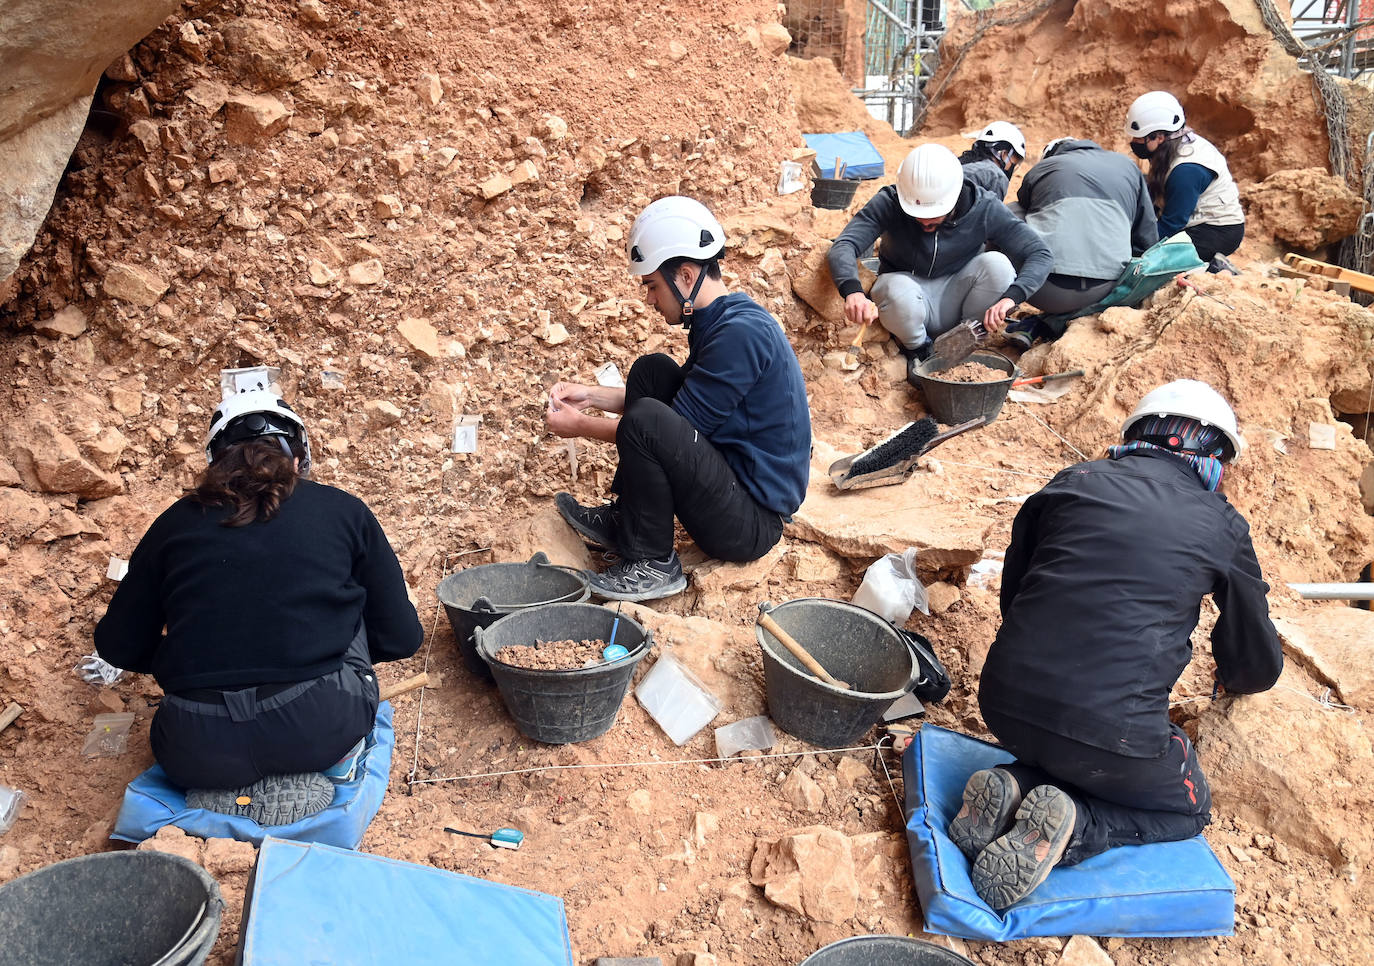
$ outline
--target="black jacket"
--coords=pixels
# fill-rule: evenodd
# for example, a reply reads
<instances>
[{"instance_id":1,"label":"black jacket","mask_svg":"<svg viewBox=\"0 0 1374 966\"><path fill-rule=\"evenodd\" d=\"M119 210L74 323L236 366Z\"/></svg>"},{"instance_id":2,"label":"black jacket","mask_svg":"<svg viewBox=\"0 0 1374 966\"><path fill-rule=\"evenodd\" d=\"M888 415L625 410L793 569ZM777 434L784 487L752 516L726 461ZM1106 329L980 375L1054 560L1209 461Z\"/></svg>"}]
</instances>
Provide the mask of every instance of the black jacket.
<instances>
[{"instance_id":1,"label":"black jacket","mask_svg":"<svg viewBox=\"0 0 1374 966\"><path fill-rule=\"evenodd\" d=\"M199 688L229 688L302 681L336 671L360 624L366 626L371 661L398 660L416 653L423 631L408 597L400 566L378 522L363 501L341 490L302 479L271 520L233 528L219 525L233 510L229 507L206 508L184 497L158 516L131 556L128 569L94 635L99 656L118 667L153 675L166 692Z\"/></svg>"},{"instance_id":2,"label":"black jacket","mask_svg":"<svg viewBox=\"0 0 1374 966\"><path fill-rule=\"evenodd\" d=\"M1245 520L1219 493L1208 492L1187 462L1164 452L1136 451L1120 457L1069 466L1026 502L1015 519L1000 590L1003 622L985 662L980 683L980 704L1067 738L1130 757L1155 757L1164 752L1169 733L1168 704L1170 690L1192 657L1190 637L1198 622L1201 598L1210 593L1221 614L1210 636L1219 680L1229 693L1255 693L1272 687L1282 670L1282 650L1268 613L1266 591Z\"/></svg>"},{"instance_id":3,"label":"black jacket","mask_svg":"<svg viewBox=\"0 0 1374 966\"><path fill-rule=\"evenodd\" d=\"M965 179L958 202L947 218L934 232L926 232L901 206L895 185L884 186L854 217L829 249L828 260L831 273L841 297L863 291L857 272L857 258L879 239L879 273L906 272L925 278L937 278L957 272L987 247L1003 251L1019 272L1003 296L1020 303L1043 285L1053 265L1053 255L1043 239L1012 214L1002 201Z\"/></svg>"}]
</instances>

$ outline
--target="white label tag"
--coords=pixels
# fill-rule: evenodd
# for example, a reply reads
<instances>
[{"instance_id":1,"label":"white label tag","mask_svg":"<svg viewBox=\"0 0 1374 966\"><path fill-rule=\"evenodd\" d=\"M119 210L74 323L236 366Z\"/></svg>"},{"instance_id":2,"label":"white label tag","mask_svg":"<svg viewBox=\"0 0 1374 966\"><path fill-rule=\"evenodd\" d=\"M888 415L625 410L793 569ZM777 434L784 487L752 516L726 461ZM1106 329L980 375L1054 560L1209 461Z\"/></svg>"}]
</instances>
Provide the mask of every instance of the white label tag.
<instances>
[{"instance_id":1,"label":"white label tag","mask_svg":"<svg viewBox=\"0 0 1374 966\"><path fill-rule=\"evenodd\" d=\"M477 451L477 429L482 417L473 415L463 415L459 419L455 427L451 450L455 453L472 453Z\"/></svg>"}]
</instances>

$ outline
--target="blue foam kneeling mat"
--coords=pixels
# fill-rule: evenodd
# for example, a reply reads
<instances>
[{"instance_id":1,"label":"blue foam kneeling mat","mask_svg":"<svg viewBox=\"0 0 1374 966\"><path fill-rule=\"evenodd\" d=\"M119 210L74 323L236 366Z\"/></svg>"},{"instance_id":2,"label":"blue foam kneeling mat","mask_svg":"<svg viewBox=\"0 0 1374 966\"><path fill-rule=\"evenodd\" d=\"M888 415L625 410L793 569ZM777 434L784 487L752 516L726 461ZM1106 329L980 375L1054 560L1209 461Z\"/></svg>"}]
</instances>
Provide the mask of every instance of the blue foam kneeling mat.
<instances>
[{"instance_id":1,"label":"blue foam kneeling mat","mask_svg":"<svg viewBox=\"0 0 1374 966\"><path fill-rule=\"evenodd\" d=\"M1174 937L1232 935L1234 923L1234 884L1202 836L1182 841L1112 849L1074 866L1056 868L1031 895L999 915L981 901L971 883L969 862L947 835L948 825L961 807L963 787L973 772L1013 760L1011 755L996 746L931 725L923 725L903 756L908 841L917 892L929 932L976 940L1003 941L1039 936Z\"/></svg>"},{"instance_id":2,"label":"blue foam kneeling mat","mask_svg":"<svg viewBox=\"0 0 1374 966\"><path fill-rule=\"evenodd\" d=\"M509 964L521 966L572 966L573 961L563 901L555 896L376 855L267 838L262 844L248 887L240 946L239 966L299 966L305 964L373 966L377 964Z\"/></svg>"},{"instance_id":3,"label":"blue foam kneeling mat","mask_svg":"<svg viewBox=\"0 0 1374 966\"><path fill-rule=\"evenodd\" d=\"M846 132L803 134L806 145L816 151L816 162L823 178L833 178L837 159L842 157L847 166L844 178L852 180L866 180L884 177L884 158L863 131Z\"/></svg>"},{"instance_id":4,"label":"blue foam kneeling mat","mask_svg":"<svg viewBox=\"0 0 1374 966\"><path fill-rule=\"evenodd\" d=\"M348 849L356 848L380 807L388 784L394 739L391 704L382 701L353 781L336 785L333 803L320 812L289 825L264 827L246 817L186 807L186 791L171 783L160 766L155 765L135 778L127 788L111 839L136 843L144 841L166 825L174 825L193 836L231 838L258 844L269 834L281 838L320 843Z\"/></svg>"}]
</instances>

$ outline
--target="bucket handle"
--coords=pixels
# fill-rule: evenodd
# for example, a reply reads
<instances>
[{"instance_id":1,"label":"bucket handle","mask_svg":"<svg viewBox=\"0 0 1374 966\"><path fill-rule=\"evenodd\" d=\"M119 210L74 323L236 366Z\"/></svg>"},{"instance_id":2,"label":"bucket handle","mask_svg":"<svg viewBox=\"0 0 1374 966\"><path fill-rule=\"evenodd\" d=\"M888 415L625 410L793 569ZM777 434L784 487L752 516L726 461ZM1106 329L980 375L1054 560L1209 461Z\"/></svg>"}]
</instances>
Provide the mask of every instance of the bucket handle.
<instances>
[{"instance_id":1,"label":"bucket handle","mask_svg":"<svg viewBox=\"0 0 1374 966\"><path fill-rule=\"evenodd\" d=\"M585 583L582 571L576 568L550 563L547 556L541 551L534 554L526 564L569 572ZM477 613L490 614L499 613L501 605L494 603L486 595L477 597L469 609ZM568 602L568 594L563 594L556 598L520 604L521 609L543 606L556 603Z\"/></svg>"},{"instance_id":2,"label":"bucket handle","mask_svg":"<svg viewBox=\"0 0 1374 966\"><path fill-rule=\"evenodd\" d=\"M495 662L495 656L488 657L482 645L484 629L479 625L473 629L474 648L478 656L489 664ZM655 642L653 631L645 626L642 640L637 648L642 657L646 655L652 650ZM637 652L632 649L629 656L633 656ZM626 660L628 657L619 660Z\"/></svg>"}]
</instances>

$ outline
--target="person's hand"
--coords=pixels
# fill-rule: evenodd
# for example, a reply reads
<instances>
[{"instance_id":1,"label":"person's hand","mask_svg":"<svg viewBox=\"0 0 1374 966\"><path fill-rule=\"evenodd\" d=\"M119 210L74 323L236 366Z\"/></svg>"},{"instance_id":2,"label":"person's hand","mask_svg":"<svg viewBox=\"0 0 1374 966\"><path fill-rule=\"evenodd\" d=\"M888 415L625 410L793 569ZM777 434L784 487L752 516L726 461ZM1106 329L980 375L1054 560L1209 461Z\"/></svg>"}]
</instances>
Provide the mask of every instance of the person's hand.
<instances>
[{"instance_id":1,"label":"person's hand","mask_svg":"<svg viewBox=\"0 0 1374 966\"><path fill-rule=\"evenodd\" d=\"M549 408L551 412L567 409L579 412L591 406L591 396L592 388L581 384L560 381L553 386L549 394L550 403Z\"/></svg>"},{"instance_id":2,"label":"person's hand","mask_svg":"<svg viewBox=\"0 0 1374 966\"><path fill-rule=\"evenodd\" d=\"M878 316L877 306L863 292L855 292L845 298L845 317L849 322L862 325L876 320Z\"/></svg>"},{"instance_id":3,"label":"person's hand","mask_svg":"<svg viewBox=\"0 0 1374 966\"><path fill-rule=\"evenodd\" d=\"M551 392L549 404L546 410L546 423L550 431L561 438L580 437L583 418L580 411L582 407L570 402L560 404L556 402Z\"/></svg>"},{"instance_id":4,"label":"person's hand","mask_svg":"<svg viewBox=\"0 0 1374 966\"><path fill-rule=\"evenodd\" d=\"M1008 313L1018 305L1012 299L1004 297L989 308L985 314L983 320L984 326L989 333L997 333L1006 323Z\"/></svg>"}]
</instances>

